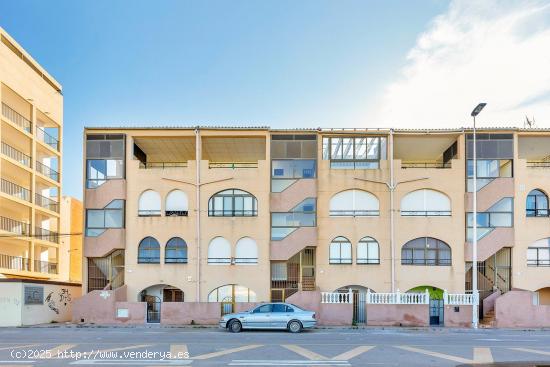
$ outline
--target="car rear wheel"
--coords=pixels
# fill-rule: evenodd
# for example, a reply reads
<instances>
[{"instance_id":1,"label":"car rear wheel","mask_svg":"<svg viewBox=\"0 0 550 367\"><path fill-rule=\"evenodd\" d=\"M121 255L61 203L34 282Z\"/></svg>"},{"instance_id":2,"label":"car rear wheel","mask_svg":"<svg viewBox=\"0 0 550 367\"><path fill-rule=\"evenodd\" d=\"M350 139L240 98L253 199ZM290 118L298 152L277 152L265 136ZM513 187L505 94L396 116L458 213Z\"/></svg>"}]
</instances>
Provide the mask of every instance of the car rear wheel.
<instances>
[{"instance_id":1,"label":"car rear wheel","mask_svg":"<svg viewBox=\"0 0 550 367\"><path fill-rule=\"evenodd\" d=\"M296 320L292 320L294 321L290 321L288 325L288 330L292 333L297 333L301 332L302 328L302 324L298 321Z\"/></svg>"},{"instance_id":2,"label":"car rear wheel","mask_svg":"<svg viewBox=\"0 0 550 367\"><path fill-rule=\"evenodd\" d=\"M229 331L230 331L233 333L237 333L241 331L242 329L242 324L237 320L231 320L228 326Z\"/></svg>"}]
</instances>

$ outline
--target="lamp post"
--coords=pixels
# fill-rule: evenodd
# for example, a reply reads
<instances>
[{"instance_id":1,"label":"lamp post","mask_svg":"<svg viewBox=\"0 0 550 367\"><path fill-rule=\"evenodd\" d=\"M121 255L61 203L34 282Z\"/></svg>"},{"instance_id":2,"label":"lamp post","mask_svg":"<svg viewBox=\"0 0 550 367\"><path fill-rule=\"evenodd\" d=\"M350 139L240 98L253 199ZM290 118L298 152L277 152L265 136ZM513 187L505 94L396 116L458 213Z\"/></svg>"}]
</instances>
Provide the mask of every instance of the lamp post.
<instances>
[{"instance_id":1,"label":"lamp post","mask_svg":"<svg viewBox=\"0 0 550 367\"><path fill-rule=\"evenodd\" d=\"M476 117L486 105L486 103L479 103L471 113L473 120L473 194L473 216L472 251L472 293L475 301L473 306L472 315L472 326L474 329L478 329L479 314L479 300L477 278L477 200L477 165L476 142L476 125L475 121Z\"/></svg>"}]
</instances>

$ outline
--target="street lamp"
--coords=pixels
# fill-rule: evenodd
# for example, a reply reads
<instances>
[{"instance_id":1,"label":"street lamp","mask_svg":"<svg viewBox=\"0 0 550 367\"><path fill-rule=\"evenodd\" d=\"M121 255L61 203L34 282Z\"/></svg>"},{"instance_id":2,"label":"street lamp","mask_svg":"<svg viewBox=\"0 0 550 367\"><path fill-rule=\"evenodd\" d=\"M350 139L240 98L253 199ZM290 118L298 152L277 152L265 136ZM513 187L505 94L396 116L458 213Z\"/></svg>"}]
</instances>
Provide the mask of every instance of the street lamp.
<instances>
[{"instance_id":1,"label":"street lamp","mask_svg":"<svg viewBox=\"0 0 550 367\"><path fill-rule=\"evenodd\" d=\"M471 113L473 120L473 194L473 229L472 238L473 236L472 245L472 293L475 301L473 306L472 315L472 326L474 329L478 329L479 314L479 300L477 278L477 269L478 271L477 262L477 165L476 142L476 127L475 118L483 109L486 105L486 103L479 103Z\"/></svg>"}]
</instances>

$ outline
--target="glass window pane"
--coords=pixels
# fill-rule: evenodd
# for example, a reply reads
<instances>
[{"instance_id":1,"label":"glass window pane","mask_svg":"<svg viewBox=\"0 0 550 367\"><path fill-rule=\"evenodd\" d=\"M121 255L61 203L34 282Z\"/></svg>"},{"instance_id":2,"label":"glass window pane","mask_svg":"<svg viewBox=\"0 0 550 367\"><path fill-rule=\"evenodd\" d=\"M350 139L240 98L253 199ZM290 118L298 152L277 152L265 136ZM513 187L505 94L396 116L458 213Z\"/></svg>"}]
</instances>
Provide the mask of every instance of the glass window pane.
<instances>
[{"instance_id":1,"label":"glass window pane","mask_svg":"<svg viewBox=\"0 0 550 367\"><path fill-rule=\"evenodd\" d=\"M373 138L367 138L367 158L370 159L379 159L379 139L380 138L377 137Z\"/></svg>"},{"instance_id":2,"label":"glass window pane","mask_svg":"<svg viewBox=\"0 0 550 367\"><path fill-rule=\"evenodd\" d=\"M373 242L369 243L368 248L369 258L372 259L379 259L379 247L377 243L371 243Z\"/></svg>"},{"instance_id":3,"label":"glass window pane","mask_svg":"<svg viewBox=\"0 0 550 367\"><path fill-rule=\"evenodd\" d=\"M355 159L365 159L367 158L366 149L366 138L364 137L362 138L355 138Z\"/></svg>"},{"instance_id":4,"label":"glass window pane","mask_svg":"<svg viewBox=\"0 0 550 367\"><path fill-rule=\"evenodd\" d=\"M92 228L104 228L104 211L102 210L87 210L87 227Z\"/></svg>"},{"instance_id":5,"label":"glass window pane","mask_svg":"<svg viewBox=\"0 0 550 367\"><path fill-rule=\"evenodd\" d=\"M328 138L324 137L322 142L323 146L322 151L322 159L327 160L330 158L330 145L329 147L330 142L330 138Z\"/></svg>"},{"instance_id":6,"label":"glass window pane","mask_svg":"<svg viewBox=\"0 0 550 367\"><path fill-rule=\"evenodd\" d=\"M107 174L107 170L105 161L103 160L88 160L88 179L105 179Z\"/></svg>"},{"instance_id":7,"label":"glass window pane","mask_svg":"<svg viewBox=\"0 0 550 367\"><path fill-rule=\"evenodd\" d=\"M122 226L122 211L120 210L106 210L105 213L105 227L108 228L121 228Z\"/></svg>"},{"instance_id":8,"label":"glass window pane","mask_svg":"<svg viewBox=\"0 0 550 367\"><path fill-rule=\"evenodd\" d=\"M355 157L353 157L354 153L353 142L354 138L342 138L343 154L342 152L343 159L350 160L351 160Z\"/></svg>"},{"instance_id":9,"label":"glass window pane","mask_svg":"<svg viewBox=\"0 0 550 367\"><path fill-rule=\"evenodd\" d=\"M332 138L331 141L331 159L343 159L343 155L342 138Z\"/></svg>"},{"instance_id":10,"label":"glass window pane","mask_svg":"<svg viewBox=\"0 0 550 367\"><path fill-rule=\"evenodd\" d=\"M330 255L329 255L331 259L339 259L340 257L340 244L338 243L331 243L330 248Z\"/></svg>"},{"instance_id":11,"label":"glass window pane","mask_svg":"<svg viewBox=\"0 0 550 367\"><path fill-rule=\"evenodd\" d=\"M352 256L351 251L351 244L349 243L342 243L341 246L341 257L344 259L351 259Z\"/></svg>"}]
</instances>

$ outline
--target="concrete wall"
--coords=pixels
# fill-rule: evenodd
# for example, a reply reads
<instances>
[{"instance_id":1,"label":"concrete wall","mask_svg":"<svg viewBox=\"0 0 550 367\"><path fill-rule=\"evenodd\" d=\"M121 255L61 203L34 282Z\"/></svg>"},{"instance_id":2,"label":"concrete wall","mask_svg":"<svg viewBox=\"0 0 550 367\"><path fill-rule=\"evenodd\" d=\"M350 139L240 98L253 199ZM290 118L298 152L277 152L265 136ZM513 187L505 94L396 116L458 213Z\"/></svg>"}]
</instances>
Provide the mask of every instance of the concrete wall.
<instances>
[{"instance_id":1,"label":"concrete wall","mask_svg":"<svg viewBox=\"0 0 550 367\"><path fill-rule=\"evenodd\" d=\"M0 326L21 326L21 313L23 288L21 283L8 283L0 282Z\"/></svg>"},{"instance_id":2,"label":"concrete wall","mask_svg":"<svg viewBox=\"0 0 550 367\"><path fill-rule=\"evenodd\" d=\"M534 292L522 290L512 290L498 298L495 303L495 313L496 321L495 325L498 327L550 327L550 305L541 305L537 306L533 305Z\"/></svg>"},{"instance_id":3,"label":"concrete wall","mask_svg":"<svg viewBox=\"0 0 550 367\"><path fill-rule=\"evenodd\" d=\"M367 325L372 326L429 326L429 305L425 304L419 305L407 305L367 304Z\"/></svg>"},{"instance_id":4,"label":"concrete wall","mask_svg":"<svg viewBox=\"0 0 550 367\"><path fill-rule=\"evenodd\" d=\"M161 304L161 324L174 324L189 325L192 323L202 325L217 325L221 317L221 304L216 302L207 303L209 302L166 302Z\"/></svg>"},{"instance_id":5,"label":"concrete wall","mask_svg":"<svg viewBox=\"0 0 550 367\"><path fill-rule=\"evenodd\" d=\"M449 305L444 305L444 326L449 327L470 327L472 322L472 312L473 310L472 306L466 305L455 306Z\"/></svg>"},{"instance_id":6,"label":"concrete wall","mask_svg":"<svg viewBox=\"0 0 550 367\"><path fill-rule=\"evenodd\" d=\"M321 295L319 291L299 291L288 298L286 302L294 304L306 310L315 312L318 325L351 325L353 317L353 304L321 304Z\"/></svg>"},{"instance_id":7,"label":"concrete wall","mask_svg":"<svg viewBox=\"0 0 550 367\"><path fill-rule=\"evenodd\" d=\"M144 324L146 321L146 308L147 304L144 302L115 302L115 322L119 323L132 324ZM127 310L128 317L119 317L119 310Z\"/></svg>"}]
</instances>

